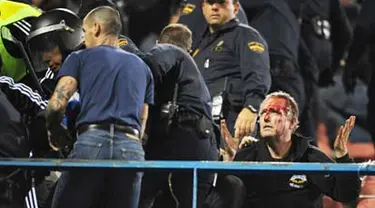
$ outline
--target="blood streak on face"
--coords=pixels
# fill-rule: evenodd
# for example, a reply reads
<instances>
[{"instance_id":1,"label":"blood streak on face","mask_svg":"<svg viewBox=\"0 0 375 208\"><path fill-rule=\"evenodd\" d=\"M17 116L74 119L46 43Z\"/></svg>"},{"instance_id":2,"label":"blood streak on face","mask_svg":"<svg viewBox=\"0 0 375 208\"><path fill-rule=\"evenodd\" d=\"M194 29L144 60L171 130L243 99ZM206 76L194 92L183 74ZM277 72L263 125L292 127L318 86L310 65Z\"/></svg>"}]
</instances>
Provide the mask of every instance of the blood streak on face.
<instances>
[{"instance_id":1,"label":"blood streak on face","mask_svg":"<svg viewBox=\"0 0 375 208\"><path fill-rule=\"evenodd\" d=\"M262 137L272 137L279 136L285 133L288 127L286 126L288 122L287 114L288 110L288 100L284 98L274 97L267 99L261 108L259 121L260 125L260 133Z\"/></svg>"},{"instance_id":2,"label":"blood streak on face","mask_svg":"<svg viewBox=\"0 0 375 208\"><path fill-rule=\"evenodd\" d=\"M266 102L261 113L262 114L266 114L263 116L268 117L269 117L270 113L273 113L282 114L284 111L285 115L288 111L288 102L285 98L281 98L275 97L277 98L271 98L267 101Z\"/></svg>"}]
</instances>

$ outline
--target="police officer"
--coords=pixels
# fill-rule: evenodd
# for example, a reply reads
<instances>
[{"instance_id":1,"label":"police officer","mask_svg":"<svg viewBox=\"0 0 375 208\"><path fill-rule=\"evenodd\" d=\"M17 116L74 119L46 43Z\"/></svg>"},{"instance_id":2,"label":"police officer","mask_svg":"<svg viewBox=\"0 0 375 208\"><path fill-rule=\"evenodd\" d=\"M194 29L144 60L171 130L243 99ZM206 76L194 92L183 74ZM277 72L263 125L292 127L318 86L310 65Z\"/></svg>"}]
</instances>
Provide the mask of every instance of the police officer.
<instances>
[{"instance_id":1,"label":"police officer","mask_svg":"<svg viewBox=\"0 0 375 208\"><path fill-rule=\"evenodd\" d=\"M155 84L155 105L150 108L150 115L148 129L147 133L149 137L145 148L147 160L218 160L218 148L211 113L211 100L209 92L199 71L190 55L186 51L190 50L191 44L191 31L185 26L178 24L172 24L164 28L160 36L159 43L148 53L143 58L150 67L154 76ZM148 173L146 171L143 181L140 207L152 207L155 198L159 191L164 191L164 193L171 193L179 207L192 207L192 173L178 173L156 172ZM198 181L198 194L197 203L200 208L213 180L213 175L209 173L200 173ZM171 205L167 206L165 201L162 207L173 207L176 205Z\"/></svg>"},{"instance_id":2,"label":"police officer","mask_svg":"<svg viewBox=\"0 0 375 208\"><path fill-rule=\"evenodd\" d=\"M51 146L60 148L57 138L60 136L61 116L65 109L67 102L76 90L80 89L81 109L77 122L78 138L68 158L77 159L110 159L133 160L144 160L144 154L140 140L147 118L148 105L153 103L153 88L152 75L146 64L139 58L118 48L118 37L121 29L121 25L119 13L110 7L104 6L92 10L83 20L84 38L87 49L71 53L62 66L58 74L59 81L47 107L46 114L47 125L50 135ZM105 201L107 207L138 207L138 203L141 181L141 173L122 170L107 172L80 171L64 172L59 181L55 193L52 207L90 207L99 201ZM64 43L82 41L79 31L76 36L68 36L75 39L65 39ZM107 197L96 198L103 190Z\"/></svg>"},{"instance_id":3,"label":"police officer","mask_svg":"<svg viewBox=\"0 0 375 208\"><path fill-rule=\"evenodd\" d=\"M62 41L72 36L78 35L79 29L82 25L82 20L70 10L61 8L57 8L46 12L34 21L31 28L30 34L27 38L27 46L31 54L31 58L34 68L48 68L43 78L39 79L41 84L47 97L49 98L55 87L56 81L53 79L58 72L61 65L67 56L73 51L81 49L85 47L82 41L73 39L71 43ZM119 47L129 52L136 54L140 54L139 50L129 37L121 35L118 41ZM58 27L51 27L47 30L40 30L40 28L44 28L50 26L55 26L62 21L72 29L71 31L61 31L64 29L62 24ZM79 15L84 16L87 12L88 8L84 8ZM103 4L89 5L86 6L95 6L91 9L94 9L96 5L101 5L106 3L101 3ZM59 35L55 35L57 31L60 31ZM55 22L49 21L55 18ZM45 44L40 44L41 41Z\"/></svg>"},{"instance_id":4,"label":"police officer","mask_svg":"<svg viewBox=\"0 0 375 208\"><path fill-rule=\"evenodd\" d=\"M271 84L268 46L262 36L253 28L243 24L239 23L235 15L238 12L239 4L237 0L204 0L202 4L203 13L208 24L207 28L192 54L204 78L213 99L213 116L218 117L224 116L228 122L230 130L238 137L249 134L254 129L258 106L268 92Z\"/></svg>"},{"instance_id":5,"label":"police officer","mask_svg":"<svg viewBox=\"0 0 375 208\"><path fill-rule=\"evenodd\" d=\"M193 48L194 48L196 44L200 41L201 35L205 30L207 26L207 23L204 18L201 8L202 0L186 0L188 1L184 2L185 5L180 13L181 16L179 17L178 21L179 23L187 25L190 30L192 31L193 39ZM247 25L248 23L246 15L241 5L240 6L238 12L236 15L239 21L243 24Z\"/></svg>"},{"instance_id":6,"label":"police officer","mask_svg":"<svg viewBox=\"0 0 375 208\"><path fill-rule=\"evenodd\" d=\"M347 58L343 76L343 81L345 89L348 93L353 93L356 85L357 79L360 75L359 69L357 67L358 62L360 58L365 52L366 46L370 45L369 59L372 64L372 74L374 74L375 68L375 47L373 43L374 39L373 38L375 34L375 13L373 12L375 8L375 2L370 0L362 1L362 7L359 15L357 21L354 31L354 35L353 40L349 49L349 53ZM369 99L368 108L367 121L368 129L371 134L375 146L375 129L371 126L375 121L375 76L371 76L370 82L368 86L368 95Z\"/></svg>"},{"instance_id":7,"label":"police officer","mask_svg":"<svg viewBox=\"0 0 375 208\"><path fill-rule=\"evenodd\" d=\"M82 39L71 39L70 36L84 36L81 29L82 25L82 21L70 10L62 8L51 10L36 18L31 27L30 33L26 39L26 43L30 56L31 61L34 69L47 69L45 77L41 79L42 86L47 97L49 98L55 87L55 82L51 81L51 80L57 73L62 63L69 54L73 51L83 48L83 43Z\"/></svg>"}]
</instances>

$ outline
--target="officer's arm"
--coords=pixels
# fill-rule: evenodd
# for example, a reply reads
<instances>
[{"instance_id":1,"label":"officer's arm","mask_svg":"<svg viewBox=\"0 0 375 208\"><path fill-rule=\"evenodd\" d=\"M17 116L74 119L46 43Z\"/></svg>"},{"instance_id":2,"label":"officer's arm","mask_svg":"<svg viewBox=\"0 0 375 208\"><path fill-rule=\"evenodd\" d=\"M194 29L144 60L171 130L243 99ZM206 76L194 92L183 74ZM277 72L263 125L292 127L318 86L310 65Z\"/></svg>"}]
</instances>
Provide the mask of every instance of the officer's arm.
<instances>
[{"instance_id":1,"label":"officer's arm","mask_svg":"<svg viewBox=\"0 0 375 208\"><path fill-rule=\"evenodd\" d=\"M271 85L270 64L269 58L268 47L265 40L261 36L260 34L254 31L250 32L246 31L237 38L239 38L237 46L238 50L237 52L240 59L241 74L244 84L243 97L244 95L244 107L251 105L256 109L258 109L261 102L269 90Z\"/></svg>"},{"instance_id":2,"label":"officer's arm","mask_svg":"<svg viewBox=\"0 0 375 208\"><path fill-rule=\"evenodd\" d=\"M353 40L350 47L348 57L346 63L348 67L352 67L354 68L358 61L365 51L366 45L370 43L371 39L375 37L375 1L367 0L362 3L362 8L358 18L356 26L354 32Z\"/></svg>"},{"instance_id":3,"label":"officer's arm","mask_svg":"<svg viewBox=\"0 0 375 208\"><path fill-rule=\"evenodd\" d=\"M170 70L174 68L174 66L176 63L176 54L173 53L173 50L166 50L161 47L158 47L153 49L148 53L142 56L141 57L144 62L148 65L151 71L153 76L153 81L156 89L162 82L163 78Z\"/></svg>"},{"instance_id":4,"label":"officer's arm","mask_svg":"<svg viewBox=\"0 0 375 208\"><path fill-rule=\"evenodd\" d=\"M344 54L353 36L352 29L345 11L339 0L330 0L330 17L331 29L332 51L332 69L335 70L339 67L340 61L344 56Z\"/></svg>"},{"instance_id":5,"label":"officer's arm","mask_svg":"<svg viewBox=\"0 0 375 208\"><path fill-rule=\"evenodd\" d=\"M68 76L65 76L61 77L55 89L53 94L50 99L46 110L46 123L48 128L52 127L53 126L60 125L61 122L65 113L65 110L68 103L68 101L75 92L76 92L77 88L77 81L74 77Z\"/></svg>"},{"instance_id":6,"label":"officer's arm","mask_svg":"<svg viewBox=\"0 0 375 208\"><path fill-rule=\"evenodd\" d=\"M360 180L357 174L337 174L333 175L329 174L324 175L322 174L315 174L310 176L312 183L316 186L325 194L337 201L344 202L349 202L357 199L359 195L361 185ZM313 154L309 160L311 162L322 162L329 163L334 162L329 158L322 152L316 149L316 153ZM341 158L336 159L336 162L341 163L354 163L353 159L350 158L348 154L347 154Z\"/></svg>"},{"instance_id":7,"label":"officer's arm","mask_svg":"<svg viewBox=\"0 0 375 208\"><path fill-rule=\"evenodd\" d=\"M155 87L156 87L161 84L162 80L162 79L165 74L160 66L153 58L151 54L147 54L141 57L144 62L148 65L152 73Z\"/></svg>"},{"instance_id":8,"label":"officer's arm","mask_svg":"<svg viewBox=\"0 0 375 208\"><path fill-rule=\"evenodd\" d=\"M0 76L0 88L6 95L8 99L13 105L20 113L31 117L35 116L46 108L48 101L44 100L38 93L33 92L31 88L21 83L15 83L13 79L5 76Z\"/></svg>"}]
</instances>

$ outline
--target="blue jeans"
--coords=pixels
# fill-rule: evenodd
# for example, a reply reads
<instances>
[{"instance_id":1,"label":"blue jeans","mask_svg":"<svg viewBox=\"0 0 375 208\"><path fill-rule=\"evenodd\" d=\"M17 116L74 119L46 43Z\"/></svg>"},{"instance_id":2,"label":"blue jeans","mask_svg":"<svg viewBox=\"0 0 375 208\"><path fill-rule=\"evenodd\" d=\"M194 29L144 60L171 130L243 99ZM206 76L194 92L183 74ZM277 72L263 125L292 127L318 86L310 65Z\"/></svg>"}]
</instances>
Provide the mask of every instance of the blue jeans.
<instances>
[{"instance_id":1,"label":"blue jeans","mask_svg":"<svg viewBox=\"0 0 375 208\"><path fill-rule=\"evenodd\" d=\"M124 207L133 208L137 208L139 200L141 182L143 173L127 169L94 169L76 169L63 172L61 177L57 185L52 205L53 208L87 208L96 207L100 204L106 207L117 208ZM69 159L106 160L144 161L144 152L141 143L136 137L122 133L111 133L107 131L99 130L89 130L79 135L69 156Z\"/></svg>"}]
</instances>

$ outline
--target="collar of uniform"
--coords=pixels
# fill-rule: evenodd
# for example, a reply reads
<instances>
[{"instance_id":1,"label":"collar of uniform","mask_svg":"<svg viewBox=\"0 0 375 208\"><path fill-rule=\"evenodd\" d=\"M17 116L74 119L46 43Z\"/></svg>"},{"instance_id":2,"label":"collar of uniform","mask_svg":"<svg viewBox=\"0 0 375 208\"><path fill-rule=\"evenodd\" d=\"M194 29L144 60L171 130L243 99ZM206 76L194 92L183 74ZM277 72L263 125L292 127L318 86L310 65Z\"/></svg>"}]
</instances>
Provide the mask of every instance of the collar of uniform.
<instances>
[{"instance_id":1,"label":"collar of uniform","mask_svg":"<svg viewBox=\"0 0 375 208\"><path fill-rule=\"evenodd\" d=\"M204 31L205 36L208 35L213 35L221 32L234 27L238 26L240 23L238 19L239 18L233 18L233 19L226 23L220 26L217 30L212 33L210 33L208 25L206 28L205 33Z\"/></svg>"},{"instance_id":2,"label":"collar of uniform","mask_svg":"<svg viewBox=\"0 0 375 208\"><path fill-rule=\"evenodd\" d=\"M228 22L224 24L220 27L214 32L220 32L225 30L228 29L238 26L240 23L238 19L239 18L234 17L236 18L234 18Z\"/></svg>"},{"instance_id":3,"label":"collar of uniform","mask_svg":"<svg viewBox=\"0 0 375 208\"><path fill-rule=\"evenodd\" d=\"M298 134L293 134L292 137L292 144L291 149L287 157L280 160L276 160L272 158L267 146L266 141L265 139L260 139L260 145L258 157L261 157L256 159L259 161L276 161L291 162L295 162L300 160L304 155L311 144L310 145L311 140Z\"/></svg>"}]
</instances>

